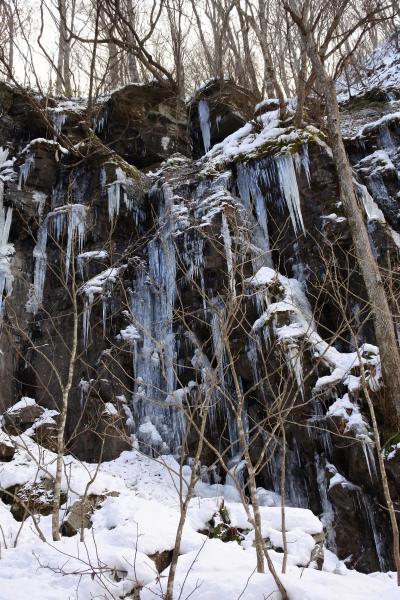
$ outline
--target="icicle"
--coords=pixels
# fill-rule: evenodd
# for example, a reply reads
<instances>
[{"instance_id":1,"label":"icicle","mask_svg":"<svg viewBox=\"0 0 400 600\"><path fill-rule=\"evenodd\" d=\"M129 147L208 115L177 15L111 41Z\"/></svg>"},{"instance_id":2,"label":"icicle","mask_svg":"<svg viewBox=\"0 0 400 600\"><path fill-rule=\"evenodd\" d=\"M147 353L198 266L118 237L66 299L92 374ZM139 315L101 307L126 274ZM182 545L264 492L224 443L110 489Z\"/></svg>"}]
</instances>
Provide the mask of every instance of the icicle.
<instances>
[{"instance_id":1,"label":"icicle","mask_svg":"<svg viewBox=\"0 0 400 600\"><path fill-rule=\"evenodd\" d=\"M254 258L254 270L258 270L263 264L273 267L272 262L270 248L268 225L268 217L266 207L266 199L258 183L260 176L267 186L269 182L268 174L266 170L262 171L258 165L251 166L247 165L240 165L238 168L237 182L240 198L246 210L247 216L252 226L254 239L252 244L260 250ZM252 200L254 204L257 220L253 217Z\"/></svg>"},{"instance_id":2,"label":"icicle","mask_svg":"<svg viewBox=\"0 0 400 600\"><path fill-rule=\"evenodd\" d=\"M107 124L108 118L108 113L107 109L106 109L102 111L100 115L97 119L95 128L97 133L101 133L104 129L105 125Z\"/></svg>"},{"instance_id":3,"label":"icicle","mask_svg":"<svg viewBox=\"0 0 400 600\"><path fill-rule=\"evenodd\" d=\"M314 397L311 401L312 416L308 420L307 428L310 438L321 444L324 450L326 457L329 458L332 454L333 449L332 444L331 435L328 428L326 420L326 415L320 401Z\"/></svg>"},{"instance_id":4,"label":"icicle","mask_svg":"<svg viewBox=\"0 0 400 600\"><path fill-rule=\"evenodd\" d=\"M181 258L185 265L184 281L190 284L193 280L198 277L202 278L204 265L204 239L198 235L193 229L189 233L185 232L183 235L183 246L184 250L181 254Z\"/></svg>"},{"instance_id":5,"label":"icicle","mask_svg":"<svg viewBox=\"0 0 400 600\"><path fill-rule=\"evenodd\" d=\"M84 408L85 403L87 395L90 389L90 381L88 381L82 378L79 383L78 385L80 389L80 407L82 411Z\"/></svg>"},{"instance_id":6,"label":"icicle","mask_svg":"<svg viewBox=\"0 0 400 600\"><path fill-rule=\"evenodd\" d=\"M34 158L33 156L29 154L26 158L24 163L20 167L19 175L18 190L22 190L29 176L32 167L34 163Z\"/></svg>"},{"instance_id":7,"label":"icicle","mask_svg":"<svg viewBox=\"0 0 400 600\"><path fill-rule=\"evenodd\" d=\"M29 296L26 305L26 310L35 315L43 300L43 293L45 281L47 261L47 251L46 253L49 225L51 228L51 233L57 241L60 239L66 223L68 220L68 228L67 245L65 257L65 275L68 276L74 237L78 232L78 246L81 251L84 242L85 232L85 222L87 207L79 204L60 207L49 213L39 228L37 234L37 239L33 254L35 261L34 278L34 282L29 292Z\"/></svg>"},{"instance_id":8,"label":"icicle","mask_svg":"<svg viewBox=\"0 0 400 600\"><path fill-rule=\"evenodd\" d=\"M375 517L375 508L369 497L359 488L357 491L358 498L362 506L363 512L371 529L374 541L377 556L381 572L386 572L388 569L385 558L386 552L386 545L381 532L380 528L378 528Z\"/></svg>"},{"instance_id":9,"label":"icicle","mask_svg":"<svg viewBox=\"0 0 400 600\"><path fill-rule=\"evenodd\" d=\"M55 186L52 191L51 202L51 209L54 210L57 208L62 206L64 201L65 192L64 187L64 183L62 179L60 179Z\"/></svg>"},{"instance_id":10,"label":"icicle","mask_svg":"<svg viewBox=\"0 0 400 600\"><path fill-rule=\"evenodd\" d=\"M8 244L9 232L10 232L12 217L12 207L8 208L5 212L4 203L4 182L0 179L0 247L2 248Z\"/></svg>"},{"instance_id":11,"label":"icicle","mask_svg":"<svg viewBox=\"0 0 400 600\"><path fill-rule=\"evenodd\" d=\"M108 209L109 219L111 223L115 217L118 217L120 209L121 183L117 181L116 182L109 184L107 189L108 205Z\"/></svg>"},{"instance_id":12,"label":"icicle","mask_svg":"<svg viewBox=\"0 0 400 600\"><path fill-rule=\"evenodd\" d=\"M105 331L106 310L105 297L110 291L112 286L116 283L119 277L120 273L124 271L127 265L126 264L119 267L112 267L102 272L83 284L80 289L80 293L84 295L83 324L83 335L84 347L86 350L89 341L90 317L95 295L101 296L103 303L103 327Z\"/></svg>"},{"instance_id":13,"label":"icicle","mask_svg":"<svg viewBox=\"0 0 400 600\"><path fill-rule=\"evenodd\" d=\"M386 150L389 155L397 151L397 145L393 139L390 131L387 125L384 124L379 127L379 140L380 146Z\"/></svg>"},{"instance_id":14,"label":"icicle","mask_svg":"<svg viewBox=\"0 0 400 600\"><path fill-rule=\"evenodd\" d=\"M48 219L46 218L39 228L37 234L37 240L33 252L33 256L35 261L34 274L34 282L30 289L28 299L26 305L26 311L36 314L43 300L43 294L46 274L47 258L46 250L48 233Z\"/></svg>"},{"instance_id":15,"label":"icicle","mask_svg":"<svg viewBox=\"0 0 400 600\"><path fill-rule=\"evenodd\" d=\"M132 322L142 336L142 342L137 342L134 370L135 385L134 400L139 422L144 423L147 418L157 430L169 447L168 451L177 452L180 444L184 423L184 418L181 410L170 407L168 403L164 406L166 399L176 389L176 353L175 336L173 327L176 292L176 261L174 237L175 223L171 213L174 204L172 191L167 184L162 187L162 196L159 206L159 236L151 240L148 245L148 258L149 270L147 275L143 269L137 275L131 300Z\"/></svg>"},{"instance_id":16,"label":"icicle","mask_svg":"<svg viewBox=\"0 0 400 600\"><path fill-rule=\"evenodd\" d=\"M52 233L57 241L60 240L63 231L67 221L67 244L65 256L65 276L68 278L69 269L72 251L72 247L76 234L78 234L78 244L79 252L81 252L85 238L86 222L86 216L87 206L80 204L72 204L56 208L53 212L48 214L47 218L51 225Z\"/></svg>"},{"instance_id":17,"label":"icicle","mask_svg":"<svg viewBox=\"0 0 400 600\"><path fill-rule=\"evenodd\" d=\"M280 188L289 212L293 228L295 233L305 232L300 203L300 197L295 170L292 156L289 153L275 158L275 162L278 175Z\"/></svg>"},{"instance_id":18,"label":"icicle","mask_svg":"<svg viewBox=\"0 0 400 600\"><path fill-rule=\"evenodd\" d=\"M226 476L225 485L230 485L234 487L238 487L243 491L245 488L245 479L246 461L241 459L243 453L239 453L231 459L228 463L228 472Z\"/></svg>"},{"instance_id":19,"label":"icicle","mask_svg":"<svg viewBox=\"0 0 400 600\"><path fill-rule=\"evenodd\" d=\"M300 153L296 153L292 155L296 169L297 174L300 175L302 170L303 170L307 180L309 187L310 185L310 166L308 148L308 144L304 143L301 148Z\"/></svg>"},{"instance_id":20,"label":"icicle","mask_svg":"<svg viewBox=\"0 0 400 600\"><path fill-rule=\"evenodd\" d=\"M225 214L223 211L222 216L222 223L221 232L223 237L224 243L226 261L229 280L229 286L233 297L235 297L235 275L233 269L233 263L232 242L227 219Z\"/></svg>"},{"instance_id":21,"label":"icicle","mask_svg":"<svg viewBox=\"0 0 400 600\"><path fill-rule=\"evenodd\" d=\"M101 187L107 187L108 208L109 220L111 224L115 218L119 216L121 203L123 201L128 211L132 212L136 225L139 226L145 219L145 215L139 206L137 206L135 199L129 196L129 191L132 181L120 167L116 167L115 172L115 181L107 184L107 175L104 169L101 171L100 180ZM125 190L127 186L128 191Z\"/></svg>"},{"instance_id":22,"label":"icicle","mask_svg":"<svg viewBox=\"0 0 400 600\"><path fill-rule=\"evenodd\" d=\"M56 241L59 241L65 226L65 224L67 217L65 207L58 207L54 212L48 213L47 218L49 222L50 230L52 235Z\"/></svg>"},{"instance_id":23,"label":"icicle","mask_svg":"<svg viewBox=\"0 0 400 600\"><path fill-rule=\"evenodd\" d=\"M369 439L363 439L361 442L368 470L370 476L371 482L377 481L377 472L375 460L374 449L373 445Z\"/></svg>"},{"instance_id":24,"label":"icicle","mask_svg":"<svg viewBox=\"0 0 400 600\"><path fill-rule=\"evenodd\" d=\"M106 261L108 257L108 252L103 249L101 250L97 250L89 251L82 253L78 254L76 258L77 262L78 271L80 275L81 279L85 279L87 276L87 265L89 261L94 260L102 260Z\"/></svg>"},{"instance_id":25,"label":"icicle","mask_svg":"<svg viewBox=\"0 0 400 600\"><path fill-rule=\"evenodd\" d=\"M67 114L62 110L55 110L53 111L52 112L52 119L55 131L56 134L60 134L63 126L65 123L67 118ZM56 140L56 135L55 138Z\"/></svg>"},{"instance_id":26,"label":"icicle","mask_svg":"<svg viewBox=\"0 0 400 600\"><path fill-rule=\"evenodd\" d=\"M334 512L332 504L329 499L328 494L328 479L326 475L325 470L321 464L321 460L319 456L315 454L316 479L318 487L322 510L321 520L324 526L326 533L326 544L329 550L335 553L337 549L336 542L336 537L334 525Z\"/></svg>"},{"instance_id":27,"label":"icicle","mask_svg":"<svg viewBox=\"0 0 400 600\"><path fill-rule=\"evenodd\" d=\"M47 197L45 193L37 191L36 191L34 192L33 193L33 201L37 204L38 210L38 214L40 221L43 214L43 210L46 202Z\"/></svg>"},{"instance_id":28,"label":"icicle","mask_svg":"<svg viewBox=\"0 0 400 600\"><path fill-rule=\"evenodd\" d=\"M107 300L105 296L103 294L102 301L102 314L103 334L103 338L107 337L106 336L106 332L107 312Z\"/></svg>"},{"instance_id":29,"label":"icicle","mask_svg":"<svg viewBox=\"0 0 400 600\"><path fill-rule=\"evenodd\" d=\"M260 190L258 188L255 198L255 203L257 218L259 224L263 232L266 244L265 253L268 254L270 253L269 237L268 228L268 220L266 208L265 204L265 200Z\"/></svg>"},{"instance_id":30,"label":"icicle","mask_svg":"<svg viewBox=\"0 0 400 600\"><path fill-rule=\"evenodd\" d=\"M386 220L383 213L369 193L365 185L354 182L359 193L361 198L368 221L377 221L382 224L386 224Z\"/></svg>"},{"instance_id":31,"label":"icicle","mask_svg":"<svg viewBox=\"0 0 400 600\"><path fill-rule=\"evenodd\" d=\"M303 398L304 398L303 370L302 360L302 356L298 344L285 340L284 347L288 364L293 374L299 389Z\"/></svg>"},{"instance_id":32,"label":"icicle","mask_svg":"<svg viewBox=\"0 0 400 600\"><path fill-rule=\"evenodd\" d=\"M94 296L93 292L89 292L85 297L84 301L83 312L83 345L86 351L88 345L89 340L90 322L90 317L93 304Z\"/></svg>"},{"instance_id":33,"label":"icicle","mask_svg":"<svg viewBox=\"0 0 400 600\"><path fill-rule=\"evenodd\" d=\"M224 307L222 303L218 302L218 299L213 299L210 303L216 307L212 312L211 321L211 329L212 335L214 356L218 363L219 367L219 378L221 387L225 387L225 380L224 367L226 363L225 351L221 331L221 321L224 317Z\"/></svg>"},{"instance_id":34,"label":"icicle","mask_svg":"<svg viewBox=\"0 0 400 600\"><path fill-rule=\"evenodd\" d=\"M258 358L258 353L257 344L256 340L253 335L249 335L248 340L248 344L246 352L253 374L254 383L257 384L260 382Z\"/></svg>"},{"instance_id":35,"label":"icicle","mask_svg":"<svg viewBox=\"0 0 400 600\"><path fill-rule=\"evenodd\" d=\"M288 496L290 501L294 506L303 507L309 506L309 497L304 482L304 478L292 476L297 472L300 474L303 468L296 438L292 439L293 451L287 451L286 482L286 488L288 491ZM274 490L278 493L280 488Z\"/></svg>"},{"instance_id":36,"label":"icicle","mask_svg":"<svg viewBox=\"0 0 400 600\"><path fill-rule=\"evenodd\" d=\"M304 143L301 150L301 162L303 170L306 176L309 187L311 185L310 164L309 156L308 145L307 143Z\"/></svg>"},{"instance_id":37,"label":"icicle","mask_svg":"<svg viewBox=\"0 0 400 600\"><path fill-rule=\"evenodd\" d=\"M200 125L205 153L209 151L211 147L211 133L210 114L208 102L205 100L200 100L198 104L198 112Z\"/></svg>"},{"instance_id":38,"label":"icicle","mask_svg":"<svg viewBox=\"0 0 400 600\"><path fill-rule=\"evenodd\" d=\"M75 204L69 206L68 216L69 220L68 225L68 230L67 245L65 263L65 272L66 280L68 276L72 250L72 246L76 233L78 234L78 244L79 252L83 251L82 250L85 238L86 222L86 215L87 207L81 204Z\"/></svg>"}]
</instances>

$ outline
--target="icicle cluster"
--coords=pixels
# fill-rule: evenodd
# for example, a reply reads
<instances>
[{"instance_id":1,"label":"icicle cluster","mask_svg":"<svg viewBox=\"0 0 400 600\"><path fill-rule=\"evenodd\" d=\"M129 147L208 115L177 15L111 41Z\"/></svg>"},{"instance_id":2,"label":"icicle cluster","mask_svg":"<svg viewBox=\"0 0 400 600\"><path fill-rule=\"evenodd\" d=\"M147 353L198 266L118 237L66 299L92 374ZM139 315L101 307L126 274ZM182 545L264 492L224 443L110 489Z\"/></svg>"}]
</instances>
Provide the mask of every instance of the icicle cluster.
<instances>
[{"instance_id":1,"label":"icicle cluster","mask_svg":"<svg viewBox=\"0 0 400 600\"><path fill-rule=\"evenodd\" d=\"M14 252L14 246L8 242L12 219L12 208L5 209L3 202L4 200L4 183L0 178L0 322L2 318L4 310L4 298L11 294L12 290L13 276L11 272L10 265L11 257Z\"/></svg>"}]
</instances>

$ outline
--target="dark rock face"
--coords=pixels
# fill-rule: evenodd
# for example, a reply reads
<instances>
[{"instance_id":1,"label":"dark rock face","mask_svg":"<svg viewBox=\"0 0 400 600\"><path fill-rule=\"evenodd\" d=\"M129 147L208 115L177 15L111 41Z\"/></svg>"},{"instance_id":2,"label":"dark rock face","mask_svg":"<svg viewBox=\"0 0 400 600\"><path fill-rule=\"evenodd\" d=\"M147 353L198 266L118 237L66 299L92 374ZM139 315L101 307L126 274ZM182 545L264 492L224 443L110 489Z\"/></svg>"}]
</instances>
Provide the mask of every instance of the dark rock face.
<instances>
[{"instance_id":1,"label":"dark rock face","mask_svg":"<svg viewBox=\"0 0 400 600\"><path fill-rule=\"evenodd\" d=\"M152 83L145 85L138 85L132 84L112 93L109 99L101 109L97 127L99 135L110 148L114 150L128 162L141 168L159 163L175 152L186 154L190 153L190 147L187 132L186 109L181 99L177 98L175 90L171 86Z\"/></svg>"},{"instance_id":2,"label":"dark rock face","mask_svg":"<svg viewBox=\"0 0 400 600\"><path fill-rule=\"evenodd\" d=\"M336 543L339 551L344 556L344 549L346 548L349 566L364 572L370 572L378 569L387 570L389 566L384 550L390 542L390 536L385 526L386 520L382 510L378 509L362 492L360 488L347 483L339 483L332 486L329 491L329 498L335 510L335 529ZM373 532L373 537L364 536L366 515Z\"/></svg>"},{"instance_id":3,"label":"dark rock face","mask_svg":"<svg viewBox=\"0 0 400 600\"><path fill-rule=\"evenodd\" d=\"M365 441L370 435L368 422L361 423L362 432L348 424L351 410L343 416L326 415L335 400L349 394L349 402L366 411L360 390L351 391L345 378L360 376L356 363L335 379L332 365L321 357L305 331L298 327L297 336L280 339L278 333L297 325L298 313L310 309L318 323L315 333L337 353L354 353L354 340L348 331L335 338L344 320L335 282L329 280L328 264L333 264L344 279L351 271L351 293L345 302L346 317L357 324L360 343L374 341L362 279L351 255L351 242L347 222L342 212L334 166L323 140L313 131L305 137L290 129L289 141L263 146L258 152L216 164L189 159L188 131L191 127L194 157L204 154L204 125L208 123L209 144L214 145L242 126L253 115L254 98L230 82L211 82L192 99L187 117L185 107L170 88L154 84L124 87L98 106L97 134L81 121L82 107L55 112L61 132L80 147L66 151L50 139L35 141L21 154L25 141L44 131L40 118L30 130L21 109L23 99L6 87L0 91L5 114L0 118L2 144L10 137L16 155L15 174L6 184L4 206L13 209L9 243L15 244L10 264L12 291L6 295L3 321L0 404L6 410L22 396L34 398L38 403L4 417L6 429L12 434L30 429L46 409L60 411L62 396L59 379L67 381L74 339L73 298L76 302L78 339L68 406L66 439L68 450L85 461L111 460L130 447L134 431L143 451L154 453L179 453L186 424L181 409L204 398L208 374L221 360L220 387L226 392L215 396L215 408L206 426L206 437L233 460L238 451L232 404L237 392L226 372L218 315L227 310L224 301L240 290L245 299L239 311L241 325L228 334L249 426L264 423L250 450L256 461L267 446L273 448L258 476L257 484L279 495L282 468L282 440L272 412L284 381L292 416L286 432L286 494L288 502L324 515L328 546L360 570L368 571L390 567L389 544L380 530L388 530L387 517L377 504L383 503L372 450L366 461ZM361 184L365 184L386 219L369 220L369 231L381 264L399 264L392 229L398 231L396 179L392 168L377 174L371 154L386 147L381 133L372 130L363 141L349 140L347 145ZM55 449L56 415L53 423L36 424L34 437L47 448ZM211 483L223 481L226 473L213 467L215 453L205 445L201 460ZM278 270L280 275L255 291L248 282L261 267ZM398 497L397 459L387 463L393 492ZM187 456L193 456L197 442L196 430L188 432ZM295 286L302 306L285 297L285 285ZM158 173L146 176L138 170L165 160ZM382 178L389 200L373 191L378 175ZM279 307L258 328L254 325L271 305ZM392 143L399 146L396 122L387 125ZM240 276L231 274L237 256L242 258ZM296 370L295 351L302 347L301 368ZM374 356L366 355L365 364L372 373ZM268 386L258 375L267 364ZM334 471L343 479L331 486L329 482ZM80 518L94 507L79 506ZM161 571L171 557L159 556ZM313 558L318 566L322 561L318 547ZM397 169L397 153L391 151L390 159ZM41 505L39 490L30 503ZM71 535L76 524L64 524ZM247 475L244 468L240 472L245 487Z\"/></svg>"},{"instance_id":4,"label":"dark rock face","mask_svg":"<svg viewBox=\"0 0 400 600\"><path fill-rule=\"evenodd\" d=\"M375 120L373 125L364 127L362 136L355 137L347 141L347 147L361 181L365 184L369 192L383 213L386 220L395 229L399 228L400 216L400 210L398 193L399 187L399 179L398 172L400 165L400 158L398 150L400 139L400 122L396 115L391 116L383 114L383 118L379 119L382 114L379 110L374 113Z\"/></svg>"},{"instance_id":5,"label":"dark rock face","mask_svg":"<svg viewBox=\"0 0 400 600\"><path fill-rule=\"evenodd\" d=\"M4 82L0 82L0 104L2 111L2 116L0 128L0 134L7 142L11 139L18 139L23 143L35 138L45 138L49 132L49 128L43 113L36 109L47 106L55 106L56 102L52 99L42 100L36 95L29 92L20 90Z\"/></svg>"},{"instance_id":6,"label":"dark rock face","mask_svg":"<svg viewBox=\"0 0 400 600\"><path fill-rule=\"evenodd\" d=\"M391 496L394 501L395 507L398 510L400 510L400 450L398 446L386 457L385 465L390 489Z\"/></svg>"},{"instance_id":7,"label":"dark rock face","mask_svg":"<svg viewBox=\"0 0 400 600\"><path fill-rule=\"evenodd\" d=\"M193 143L193 154L195 158L201 156L217 143L221 142L228 136L238 130L249 120L253 117L256 100L251 92L237 85L232 80L210 80L193 98L188 105L189 119Z\"/></svg>"}]
</instances>

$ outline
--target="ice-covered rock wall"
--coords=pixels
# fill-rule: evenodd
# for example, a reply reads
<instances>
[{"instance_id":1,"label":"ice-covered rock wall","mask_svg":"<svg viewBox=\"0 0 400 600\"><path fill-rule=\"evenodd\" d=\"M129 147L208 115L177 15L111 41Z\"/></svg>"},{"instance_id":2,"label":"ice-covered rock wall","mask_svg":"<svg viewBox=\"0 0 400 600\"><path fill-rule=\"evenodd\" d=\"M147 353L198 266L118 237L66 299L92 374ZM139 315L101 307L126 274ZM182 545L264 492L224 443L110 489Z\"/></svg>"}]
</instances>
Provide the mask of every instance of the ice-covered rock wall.
<instances>
[{"instance_id":1,"label":"ice-covered rock wall","mask_svg":"<svg viewBox=\"0 0 400 600\"><path fill-rule=\"evenodd\" d=\"M237 404L244 397L240 418L255 461L262 455L257 482L270 499L281 494L282 444L286 444L285 481L287 503L322 514L328 547L364 571L390 568L387 518L383 510L374 445L360 383L361 365L372 395L382 394L379 357L369 319L361 277L349 251L352 244L338 194L337 179L324 135L313 127L281 126L275 104L264 106L257 129L244 118L248 106L242 89L229 104L227 96L236 92L231 82L215 101L212 81L193 99L188 111L196 160L188 157L190 142L184 133L187 122L182 102L174 114L172 97L153 86L123 89L100 105L89 137L81 125L82 102L48 108L56 133L64 133L69 143L62 147L39 121L31 130L21 127L21 97L10 88L1 142L15 159L0 164L0 179L4 191L0 203L0 286L2 290L3 333L0 372L5 382L0 394L3 409L25 395L51 410L58 407L60 393L57 375L66 376L73 331L71 311L77 304L79 340L67 424L68 448L85 460L112 458L132 444L132 433L140 449L149 454L184 452L189 463L197 444L196 428L190 427L190 408L207 399L209 407L202 461L204 479L213 484L235 476L246 486L246 470L239 441ZM346 143L353 163L358 192L378 260L398 265L399 235L397 185L400 164L398 114L348 132ZM211 445L225 457L229 475L219 468ZM157 111L156 137L149 143L151 112ZM285 442L277 424L277 414L285 415ZM343 324L344 315L354 326L356 337ZM349 292L341 294L339 282L348 280ZM333 280L328 264L333 265L340 279ZM389 467L396 473L396 448ZM126 125L128 119L129 136L117 136ZM393 476L393 495L400 493ZM144 166L152 168L145 174L137 169Z\"/></svg>"}]
</instances>

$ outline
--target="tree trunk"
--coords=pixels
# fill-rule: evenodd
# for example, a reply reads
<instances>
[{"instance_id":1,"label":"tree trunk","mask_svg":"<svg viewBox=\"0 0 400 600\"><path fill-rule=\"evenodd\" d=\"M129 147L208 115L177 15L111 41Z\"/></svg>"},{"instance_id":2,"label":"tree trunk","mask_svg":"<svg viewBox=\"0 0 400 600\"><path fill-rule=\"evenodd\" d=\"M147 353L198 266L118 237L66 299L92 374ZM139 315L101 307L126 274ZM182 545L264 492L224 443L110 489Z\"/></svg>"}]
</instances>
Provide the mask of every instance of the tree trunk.
<instances>
[{"instance_id":1,"label":"tree trunk","mask_svg":"<svg viewBox=\"0 0 400 600\"><path fill-rule=\"evenodd\" d=\"M259 18L260 22L259 26L256 25L255 29L262 51L264 62L264 68L267 80L266 85L269 96L270 92L269 85L273 88L275 93L274 95L278 98L280 111L280 116L282 120L286 117L286 101L283 89L277 78L271 54L267 37L267 32L268 24L265 15L265 9L264 5L261 1L259 4Z\"/></svg>"},{"instance_id":2,"label":"tree trunk","mask_svg":"<svg viewBox=\"0 0 400 600\"><path fill-rule=\"evenodd\" d=\"M127 62L128 82L139 82L140 80L139 72L136 58L133 52L128 49L127 54L126 60ZM133 23L135 19L135 15L132 0L127 0L127 18ZM132 33L128 27L126 33L129 42L134 46L134 41L132 38Z\"/></svg>"},{"instance_id":3,"label":"tree trunk","mask_svg":"<svg viewBox=\"0 0 400 600\"><path fill-rule=\"evenodd\" d=\"M108 69L110 90L114 90L121 84L120 67L118 55L118 50L116 44L112 42L107 43L108 49ZM109 31L109 37L111 37L111 33Z\"/></svg>"},{"instance_id":4,"label":"tree trunk","mask_svg":"<svg viewBox=\"0 0 400 600\"><path fill-rule=\"evenodd\" d=\"M297 102L294 122L296 127L300 127L303 125L304 115L304 108L306 97L306 84L307 62L307 56L306 52L303 52L301 60L301 64L299 73L298 73L296 89L297 95Z\"/></svg>"},{"instance_id":5,"label":"tree trunk","mask_svg":"<svg viewBox=\"0 0 400 600\"><path fill-rule=\"evenodd\" d=\"M9 72L12 73L14 69L14 24L12 12L10 8L11 7L7 7L8 11L9 34L10 38L9 39L9 43L8 64Z\"/></svg>"},{"instance_id":6,"label":"tree trunk","mask_svg":"<svg viewBox=\"0 0 400 600\"><path fill-rule=\"evenodd\" d=\"M195 485L197 478L196 472L199 465L204 443L206 424L209 410L210 398L210 389L207 394L203 405L200 412L201 418L201 422L200 433L195 456L192 467L191 475L187 493L184 501L181 500L180 518L176 535L172 558L169 570L166 593L163 600L173 600L173 593L177 564L180 552L183 530L186 520L190 501L193 495ZM182 473L181 478L182 481Z\"/></svg>"},{"instance_id":7,"label":"tree trunk","mask_svg":"<svg viewBox=\"0 0 400 600\"><path fill-rule=\"evenodd\" d=\"M71 41L66 39L65 38L65 43L64 60L63 69L64 85L65 95L70 98L72 96L71 73ZM70 21L70 29L72 32L73 28L75 15L75 3L73 3ZM64 32L67 38L67 31L65 30ZM66 19L66 13L65 16Z\"/></svg>"},{"instance_id":8,"label":"tree trunk","mask_svg":"<svg viewBox=\"0 0 400 600\"><path fill-rule=\"evenodd\" d=\"M64 438L69 396L73 380L77 353L78 337L78 312L76 283L74 257L72 255L72 282L71 286L72 308L72 336L67 378L66 383L62 390L62 397L61 416L57 434L57 453L56 472L54 485L54 489L52 517L52 533L53 541L59 541L61 538L59 528L60 502L61 496L61 488L63 469L63 461L65 449L65 442ZM69 284L66 279L65 285Z\"/></svg>"},{"instance_id":9,"label":"tree trunk","mask_svg":"<svg viewBox=\"0 0 400 600\"><path fill-rule=\"evenodd\" d=\"M57 94L62 95L64 91L64 68L66 48L66 7L65 0L59 0L58 4L59 18L60 16L59 29L58 54L57 63L56 91Z\"/></svg>"},{"instance_id":10,"label":"tree trunk","mask_svg":"<svg viewBox=\"0 0 400 600\"><path fill-rule=\"evenodd\" d=\"M244 399L243 395L236 372L234 359L232 353L229 339L225 338L225 348L236 393L238 399L238 403L235 412L239 440L248 471L248 475L250 498L253 511L253 517L251 521L255 531L255 542L257 562L257 572L264 573L264 555L267 560L269 570L274 579L283 600L289 600L286 590L276 571L265 544L262 534L262 523L258 498L257 494L256 473L250 453L249 441L246 439L246 435L243 424Z\"/></svg>"},{"instance_id":11,"label":"tree trunk","mask_svg":"<svg viewBox=\"0 0 400 600\"><path fill-rule=\"evenodd\" d=\"M281 525L283 548L282 575L286 573L287 562L288 552L286 530L286 518L285 507L286 487L285 483L286 473L286 435L284 423L282 422L281 426L282 438L281 466L280 488L281 500Z\"/></svg>"}]
</instances>

